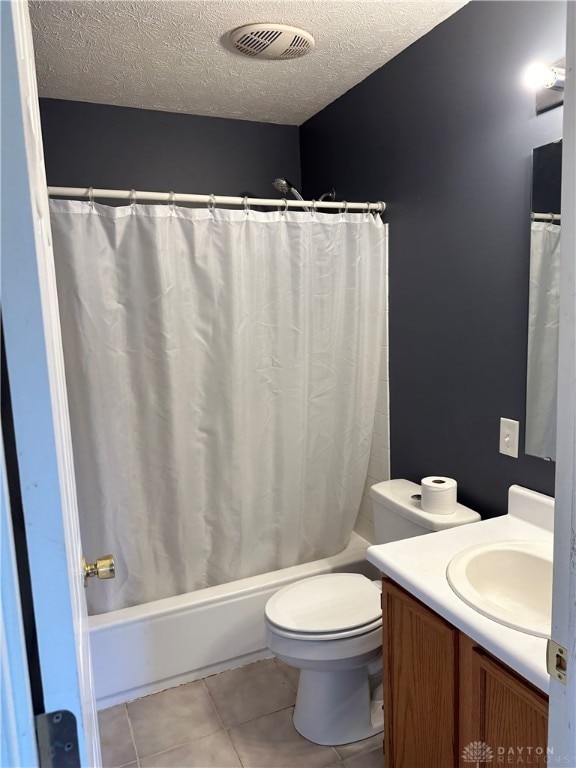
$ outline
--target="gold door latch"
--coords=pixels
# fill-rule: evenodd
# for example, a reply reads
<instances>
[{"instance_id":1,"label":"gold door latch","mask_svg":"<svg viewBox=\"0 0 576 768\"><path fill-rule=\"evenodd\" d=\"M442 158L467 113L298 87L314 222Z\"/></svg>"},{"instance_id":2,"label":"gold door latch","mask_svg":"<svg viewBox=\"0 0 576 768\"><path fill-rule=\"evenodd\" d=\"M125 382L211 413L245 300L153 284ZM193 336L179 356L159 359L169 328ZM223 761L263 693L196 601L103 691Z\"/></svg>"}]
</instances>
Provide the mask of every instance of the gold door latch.
<instances>
[{"instance_id":1,"label":"gold door latch","mask_svg":"<svg viewBox=\"0 0 576 768\"><path fill-rule=\"evenodd\" d=\"M113 555L110 554L97 558L94 563L87 563L83 557L84 585L86 586L88 578L95 577L99 579L109 579L115 577L115 564Z\"/></svg>"}]
</instances>

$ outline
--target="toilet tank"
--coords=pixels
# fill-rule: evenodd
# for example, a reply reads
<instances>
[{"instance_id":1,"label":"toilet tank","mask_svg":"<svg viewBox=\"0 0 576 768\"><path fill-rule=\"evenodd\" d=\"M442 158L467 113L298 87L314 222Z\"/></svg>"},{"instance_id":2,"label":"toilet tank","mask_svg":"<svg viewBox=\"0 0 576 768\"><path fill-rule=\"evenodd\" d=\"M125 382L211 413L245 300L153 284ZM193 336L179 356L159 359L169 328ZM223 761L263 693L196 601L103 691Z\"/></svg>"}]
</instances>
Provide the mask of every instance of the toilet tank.
<instances>
[{"instance_id":1,"label":"toilet tank","mask_svg":"<svg viewBox=\"0 0 576 768\"><path fill-rule=\"evenodd\" d=\"M383 544L479 521L480 514L458 503L452 514L434 514L423 511L420 504L420 485L404 479L395 479L378 483L371 487L375 533L375 544Z\"/></svg>"}]
</instances>

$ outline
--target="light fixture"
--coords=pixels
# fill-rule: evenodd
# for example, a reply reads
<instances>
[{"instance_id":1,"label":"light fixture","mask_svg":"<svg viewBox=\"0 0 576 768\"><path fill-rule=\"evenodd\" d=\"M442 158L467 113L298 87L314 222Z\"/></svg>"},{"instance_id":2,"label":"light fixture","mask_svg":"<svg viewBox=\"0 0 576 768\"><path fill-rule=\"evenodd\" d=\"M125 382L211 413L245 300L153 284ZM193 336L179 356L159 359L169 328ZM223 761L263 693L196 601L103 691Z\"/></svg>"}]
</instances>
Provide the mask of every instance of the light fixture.
<instances>
[{"instance_id":1,"label":"light fixture","mask_svg":"<svg viewBox=\"0 0 576 768\"><path fill-rule=\"evenodd\" d=\"M526 87L534 92L536 113L537 115L559 106L563 104L565 79L565 58L561 58L551 64L541 61L532 62L525 70L523 79Z\"/></svg>"},{"instance_id":2,"label":"light fixture","mask_svg":"<svg viewBox=\"0 0 576 768\"><path fill-rule=\"evenodd\" d=\"M543 62L534 62L528 66L524 73L524 83L530 90L537 91L543 88L559 91L563 91L565 82L565 69L555 66L550 66Z\"/></svg>"}]
</instances>

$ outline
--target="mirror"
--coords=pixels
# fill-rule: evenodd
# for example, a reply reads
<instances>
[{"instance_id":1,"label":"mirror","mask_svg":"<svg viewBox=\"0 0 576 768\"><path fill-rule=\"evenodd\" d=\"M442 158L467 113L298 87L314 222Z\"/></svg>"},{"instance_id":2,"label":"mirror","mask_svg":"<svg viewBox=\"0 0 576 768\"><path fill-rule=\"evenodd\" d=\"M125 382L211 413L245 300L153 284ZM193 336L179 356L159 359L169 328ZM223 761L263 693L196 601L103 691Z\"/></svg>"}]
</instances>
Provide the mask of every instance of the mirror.
<instances>
[{"instance_id":1,"label":"mirror","mask_svg":"<svg viewBox=\"0 0 576 768\"><path fill-rule=\"evenodd\" d=\"M561 224L560 212L561 192L562 142L559 140L535 149L533 153L529 309L525 453L554 461L556 457L556 411L558 351Z\"/></svg>"}]
</instances>

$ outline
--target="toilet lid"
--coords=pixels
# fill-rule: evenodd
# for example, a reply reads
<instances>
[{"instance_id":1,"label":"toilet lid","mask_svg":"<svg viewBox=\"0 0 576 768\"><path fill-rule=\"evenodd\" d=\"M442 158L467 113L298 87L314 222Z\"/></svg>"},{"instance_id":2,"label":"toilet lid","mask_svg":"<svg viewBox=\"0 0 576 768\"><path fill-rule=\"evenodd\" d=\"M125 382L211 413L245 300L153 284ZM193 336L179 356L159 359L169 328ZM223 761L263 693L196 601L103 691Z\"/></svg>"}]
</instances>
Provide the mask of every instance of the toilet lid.
<instances>
[{"instance_id":1,"label":"toilet lid","mask_svg":"<svg viewBox=\"0 0 576 768\"><path fill-rule=\"evenodd\" d=\"M381 618L380 590L373 582L360 574L338 573L308 578L285 587L270 598L265 609L266 617L275 625L289 631L301 633L331 633L342 632L373 623Z\"/></svg>"},{"instance_id":2,"label":"toilet lid","mask_svg":"<svg viewBox=\"0 0 576 768\"><path fill-rule=\"evenodd\" d=\"M279 627L267 619L266 621L267 629L277 635L294 640L317 641L341 640L367 634L377 630L380 638L379 645L381 642L382 616L374 621L364 625L346 630L341 630L334 632L307 632L303 631L299 632L292 631Z\"/></svg>"}]
</instances>

